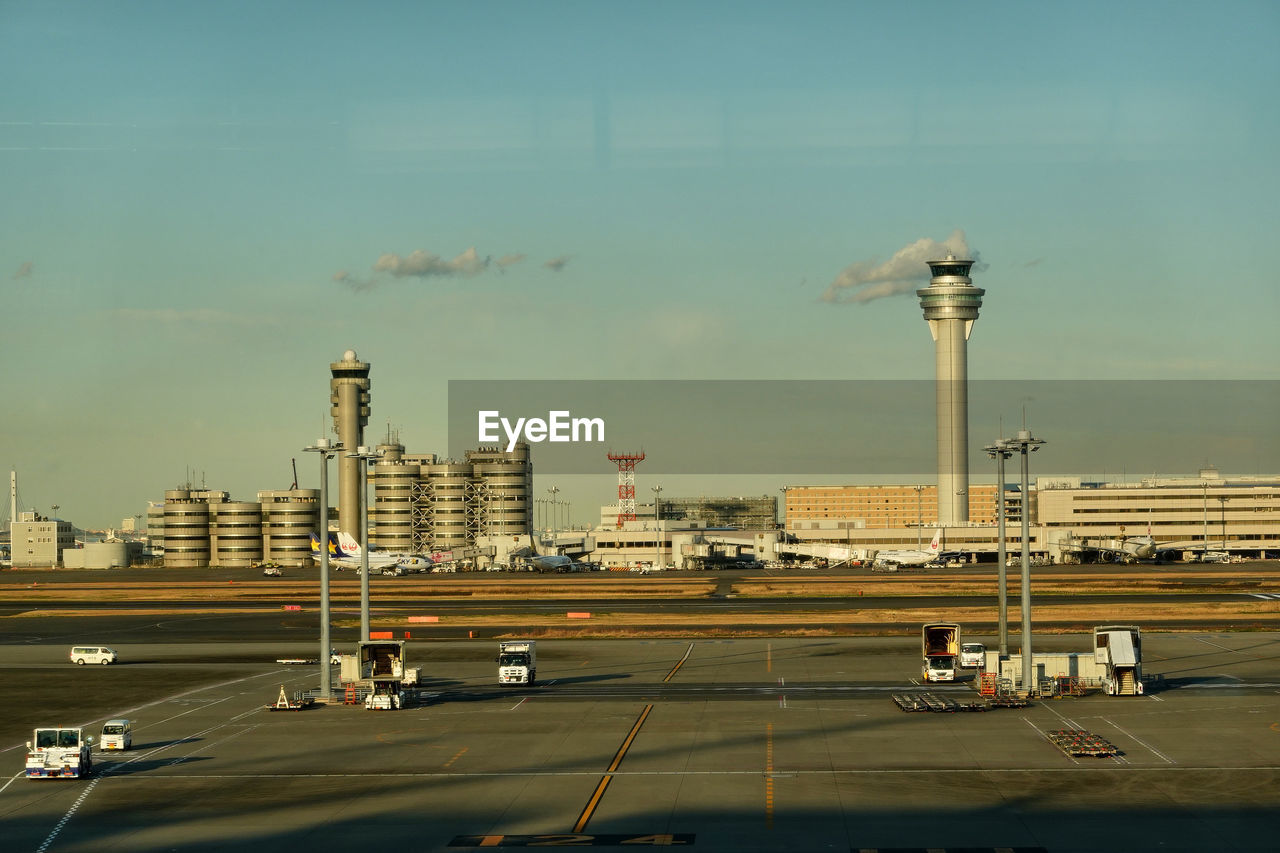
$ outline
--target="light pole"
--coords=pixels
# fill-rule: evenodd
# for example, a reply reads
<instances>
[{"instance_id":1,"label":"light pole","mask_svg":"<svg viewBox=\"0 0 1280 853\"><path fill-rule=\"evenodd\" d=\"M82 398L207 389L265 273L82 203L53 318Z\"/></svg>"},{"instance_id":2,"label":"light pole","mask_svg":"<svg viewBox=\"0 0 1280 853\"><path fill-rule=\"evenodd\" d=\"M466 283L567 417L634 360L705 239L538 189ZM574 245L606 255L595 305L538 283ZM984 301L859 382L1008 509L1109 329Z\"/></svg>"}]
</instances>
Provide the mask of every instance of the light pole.
<instances>
[{"instance_id":1,"label":"light pole","mask_svg":"<svg viewBox=\"0 0 1280 853\"><path fill-rule=\"evenodd\" d=\"M367 498L367 470L368 462L380 458L378 453L362 445L355 452L347 453L346 457L358 460L358 483L360 484L359 525L361 556L361 627L360 642L370 640L370 607L368 530L369 514Z\"/></svg>"},{"instance_id":2,"label":"light pole","mask_svg":"<svg viewBox=\"0 0 1280 853\"><path fill-rule=\"evenodd\" d=\"M547 493L551 495L549 507L551 520L550 529L550 535L552 547L556 548L556 536L558 519L556 517L557 495L560 490L556 485L547 489Z\"/></svg>"},{"instance_id":3,"label":"light pole","mask_svg":"<svg viewBox=\"0 0 1280 853\"><path fill-rule=\"evenodd\" d=\"M654 569L657 570L661 563L661 543L660 506L660 494L663 489L659 484L651 487L655 495L654 509L655 519L655 558Z\"/></svg>"},{"instance_id":4,"label":"light pole","mask_svg":"<svg viewBox=\"0 0 1280 853\"><path fill-rule=\"evenodd\" d=\"M1225 496L1219 496L1218 499L1220 501L1221 513L1222 545L1222 549L1225 553L1227 550L1227 541L1225 515L1225 507L1229 498Z\"/></svg>"},{"instance_id":5,"label":"light pole","mask_svg":"<svg viewBox=\"0 0 1280 853\"><path fill-rule=\"evenodd\" d=\"M1021 589L1023 685L1029 695L1033 694L1033 683L1034 671L1031 635L1029 526L1029 453L1037 451L1044 441L1032 438L1030 431L1024 428L1019 431L1016 438L1003 442L1009 449L1017 449L1021 456Z\"/></svg>"},{"instance_id":6,"label":"light pole","mask_svg":"<svg viewBox=\"0 0 1280 853\"><path fill-rule=\"evenodd\" d=\"M1008 656L1007 598L1006 510L1004 497L1005 462L1012 454L1002 438L993 444L984 448L997 462L997 478L996 491L998 538L997 554L998 568L998 619L999 655L1002 660Z\"/></svg>"},{"instance_id":7,"label":"light pole","mask_svg":"<svg viewBox=\"0 0 1280 853\"><path fill-rule=\"evenodd\" d=\"M328 500L328 461L343 449L341 442L333 444L326 438L319 438L314 445L303 448L304 451L320 453L321 464L320 489L320 529L318 533L319 549L321 630L319 659L320 663L321 698L326 703L332 700L331 675L331 659L329 576L328 531L329 523Z\"/></svg>"},{"instance_id":8,"label":"light pole","mask_svg":"<svg viewBox=\"0 0 1280 853\"><path fill-rule=\"evenodd\" d=\"M917 496L917 550L920 550L922 546L921 539L922 517L922 500L921 495L924 485L916 485L912 487L915 491Z\"/></svg>"},{"instance_id":9,"label":"light pole","mask_svg":"<svg viewBox=\"0 0 1280 853\"><path fill-rule=\"evenodd\" d=\"M1207 497L1208 485L1206 481L1203 485L1203 497L1202 501L1203 517L1203 531L1201 561L1202 563L1207 559L1209 521L1208 523Z\"/></svg>"}]
</instances>

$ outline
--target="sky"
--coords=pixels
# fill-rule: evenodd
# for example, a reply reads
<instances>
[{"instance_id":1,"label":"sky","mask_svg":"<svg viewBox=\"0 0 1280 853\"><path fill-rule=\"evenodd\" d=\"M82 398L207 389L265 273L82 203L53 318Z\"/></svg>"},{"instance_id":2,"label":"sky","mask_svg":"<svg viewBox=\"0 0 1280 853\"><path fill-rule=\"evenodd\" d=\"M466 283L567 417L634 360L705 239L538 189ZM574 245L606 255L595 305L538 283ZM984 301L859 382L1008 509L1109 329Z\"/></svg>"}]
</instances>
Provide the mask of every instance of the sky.
<instances>
[{"instance_id":1,"label":"sky","mask_svg":"<svg viewBox=\"0 0 1280 853\"><path fill-rule=\"evenodd\" d=\"M988 292L968 347L973 379L1278 380L1274 254L1279 171L1280 7L1273 3L1165 4L610 2L334 3L0 2L0 315L0 459L19 474L19 504L94 527L118 524L187 479L246 498L293 482L290 460L328 429L328 365L350 347L373 365L372 438L393 427L411 452L447 452L447 382L480 379L931 379L934 353L911 278L894 263L939 247L962 247L979 260L973 282ZM602 458L601 475L559 485L583 522L616 493L616 474ZM787 479L717 482L667 480L663 494L774 493ZM1192 473L1210 458L1193 437L1163 463L1163 473ZM970 412L971 432L981 437L1022 416L1023 400L1003 411ZM298 459L304 487L319 480L311 456Z\"/></svg>"}]
</instances>

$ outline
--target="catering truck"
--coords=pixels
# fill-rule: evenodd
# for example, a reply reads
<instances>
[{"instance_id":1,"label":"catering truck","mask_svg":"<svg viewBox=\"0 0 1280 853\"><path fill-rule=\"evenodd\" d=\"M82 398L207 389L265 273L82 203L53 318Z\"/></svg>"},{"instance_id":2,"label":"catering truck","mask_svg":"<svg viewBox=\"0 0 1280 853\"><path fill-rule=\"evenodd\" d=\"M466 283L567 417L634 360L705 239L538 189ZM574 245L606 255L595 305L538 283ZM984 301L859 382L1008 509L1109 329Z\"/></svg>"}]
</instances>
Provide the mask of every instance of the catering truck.
<instances>
[{"instance_id":1,"label":"catering truck","mask_svg":"<svg viewBox=\"0 0 1280 853\"><path fill-rule=\"evenodd\" d=\"M368 684L370 688L365 700L365 708L373 710L394 710L402 708L411 697L403 688L410 673L416 683L416 670L408 670L404 665L404 643L400 641L383 640L379 641L363 641L359 643L359 670L360 680Z\"/></svg>"},{"instance_id":2,"label":"catering truck","mask_svg":"<svg viewBox=\"0 0 1280 853\"><path fill-rule=\"evenodd\" d=\"M33 739L27 743L26 772L27 778L79 778L92 774L92 737L84 738L81 728L57 728L36 728L33 733Z\"/></svg>"},{"instance_id":3,"label":"catering truck","mask_svg":"<svg viewBox=\"0 0 1280 853\"><path fill-rule=\"evenodd\" d=\"M536 642L531 640L522 641L501 641L498 659L498 683L503 685L512 684L526 684L533 687L536 680Z\"/></svg>"},{"instance_id":4,"label":"catering truck","mask_svg":"<svg viewBox=\"0 0 1280 853\"><path fill-rule=\"evenodd\" d=\"M955 680L960 644L960 625L952 623L931 623L922 625L922 652L923 656L922 677L925 682L949 682Z\"/></svg>"}]
</instances>

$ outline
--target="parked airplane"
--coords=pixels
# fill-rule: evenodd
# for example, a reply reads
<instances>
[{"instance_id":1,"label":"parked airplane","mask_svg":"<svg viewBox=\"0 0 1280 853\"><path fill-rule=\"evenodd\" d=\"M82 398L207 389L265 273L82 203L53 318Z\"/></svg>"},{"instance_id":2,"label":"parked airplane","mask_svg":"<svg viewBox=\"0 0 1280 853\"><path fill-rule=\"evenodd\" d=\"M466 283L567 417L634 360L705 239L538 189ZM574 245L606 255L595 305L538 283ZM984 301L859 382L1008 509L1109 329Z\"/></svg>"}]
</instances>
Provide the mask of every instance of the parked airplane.
<instances>
[{"instance_id":1,"label":"parked airplane","mask_svg":"<svg viewBox=\"0 0 1280 853\"><path fill-rule=\"evenodd\" d=\"M389 552L370 549L368 555L370 571L394 566L411 571L427 571L434 565L432 561L419 555L405 552ZM348 533L338 532L338 549L359 568L362 561L362 548Z\"/></svg>"},{"instance_id":2,"label":"parked airplane","mask_svg":"<svg viewBox=\"0 0 1280 853\"><path fill-rule=\"evenodd\" d=\"M572 567L573 561L568 556L554 555L538 555L527 558L532 569L539 572L552 571L569 571Z\"/></svg>"},{"instance_id":3,"label":"parked airplane","mask_svg":"<svg viewBox=\"0 0 1280 853\"><path fill-rule=\"evenodd\" d=\"M938 557L940 550L940 543L943 529L937 528L927 550L882 550L877 552L875 559L875 565L880 566L894 565L911 567L924 565L925 563Z\"/></svg>"},{"instance_id":4,"label":"parked airplane","mask_svg":"<svg viewBox=\"0 0 1280 853\"><path fill-rule=\"evenodd\" d=\"M431 561L414 554L385 552L370 550L368 558L370 572L378 571L393 566L415 571L428 571L432 565ZM339 532L337 544L331 538L328 544L330 555L330 564L340 569L354 570L362 568L361 551L359 544L347 534ZM320 539L313 533L311 537L311 549L313 557L319 557Z\"/></svg>"}]
</instances>

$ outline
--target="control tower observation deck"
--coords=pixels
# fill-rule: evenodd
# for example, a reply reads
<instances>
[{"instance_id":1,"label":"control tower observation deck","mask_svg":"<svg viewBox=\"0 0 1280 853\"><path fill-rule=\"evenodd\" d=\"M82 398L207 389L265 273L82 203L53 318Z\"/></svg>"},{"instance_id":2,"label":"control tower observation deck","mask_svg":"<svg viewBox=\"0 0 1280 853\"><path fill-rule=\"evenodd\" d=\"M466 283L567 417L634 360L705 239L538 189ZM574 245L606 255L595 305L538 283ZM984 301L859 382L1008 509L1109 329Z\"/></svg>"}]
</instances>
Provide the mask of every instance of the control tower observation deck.
<instances>
[{"instance_id":1,"label":"control tower observation deck","mask_svg":"<svg viewBox=\"0 0 1280 853\"><path fill-rule=\"evenodd\" d=\"M345 450L337 458L339 487L338 491L339 529L360 542L365 541L359 529L363 512L364 489L359 477L360 460L346 457L346 453L351 452L364 445L363 432L370 414L370 363L359 361L354 350L346 350L341 361L331 363L331 408L335 429Z\"/></svg>"},{"instance_id":2,"label":"control tower observation deck","mask_svg":"<svg viewBox=\"0 0 1280 853\"><path fill-rule=\"evenodd\" d=\"M969 473L968 464L967 342L974 322L978 317L985 290L973 286L969 274L974 261L948 255L944 260L928 261L932 275L930 285L916 291L935 344L936 384L938 525L964 524L969 519L968 504Z\"/></svg>"}]
</instances>

